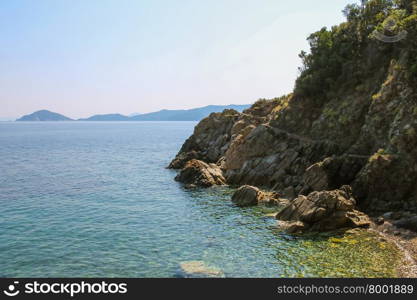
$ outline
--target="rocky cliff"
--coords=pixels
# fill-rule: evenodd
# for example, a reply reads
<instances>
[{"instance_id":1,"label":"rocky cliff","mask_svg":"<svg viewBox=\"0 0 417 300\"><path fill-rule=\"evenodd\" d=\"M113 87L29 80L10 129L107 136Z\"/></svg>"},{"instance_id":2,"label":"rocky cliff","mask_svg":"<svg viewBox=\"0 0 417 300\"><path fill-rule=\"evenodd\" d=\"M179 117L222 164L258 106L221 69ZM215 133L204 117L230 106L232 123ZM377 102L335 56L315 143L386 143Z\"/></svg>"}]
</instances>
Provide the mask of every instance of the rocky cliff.
<instances>
[{"instance_id":1,"label":"rocky cliff","mask_svg":"<svg viewBox=\"0 0 417 300\"><path fill-rule=\"evenodd\" d=\"M417 212L417 68L416 60L417 46L417 5L412 1L369 1L363 6L349 6L345 11L347 18L346 22L329 30L325 28L309 37L311 54L301 53L304 64L293 94L270 100L259 100L250 108L241 113L231 110L212 114L197 125L193 135L187 140L169 167L181 170L189 160L194 159L217 165L222 171L227 184L239 186L247 184L272 190L290 199L313 192L334 190L346 185L351 186L358 207L365 212L372 213L401 210ZM396 17L398 25L397 30L407 30L408 36L395 43L388 43L372 37L388 19Z\"/></svg>"}]
</instances>

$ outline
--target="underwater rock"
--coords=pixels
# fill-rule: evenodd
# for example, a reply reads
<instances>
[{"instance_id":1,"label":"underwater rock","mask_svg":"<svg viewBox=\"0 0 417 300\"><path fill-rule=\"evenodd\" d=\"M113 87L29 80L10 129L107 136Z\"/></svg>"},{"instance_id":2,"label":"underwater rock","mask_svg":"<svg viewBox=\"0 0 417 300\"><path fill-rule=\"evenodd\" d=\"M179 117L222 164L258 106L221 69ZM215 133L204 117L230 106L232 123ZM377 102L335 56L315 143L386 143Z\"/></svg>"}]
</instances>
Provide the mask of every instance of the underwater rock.
<instances>
[{"instance_id":1,"label":"underwater rock","mask_svg":"<svg viewBox=\"0 0 417 300\"><path fill-rule=\"evenodd\" d=\"M330 231L342 228L368 227L371 223L370 219L364 214L354 209L357 202L352 198L350 186L344 186L339 190L314 192L306 196L301 195L293 201L281 211L277 214L276 218L281 221L289 222L289 224L284 224L283 229L290 228L292 231L294 226L300 231ZM291 224L295 222L300 222L304 225L298 224Z\"/></svg>"},{"instance_id":2,"label":"underwater rock","mask_svg":"<svg viewBox=\"0 0 417 300\"><path fill-rule=\"evenodd\" d=\"M180 263L181 275L180 273L181 277L196 278L208 278L206 277L215 278L220 278L225 277L223 272L219 269L214 267L208 266L205 262L201 261L188 261Z\"/></svg>"},{"instance_id":3,"label":"underwater rock","mask_svg":"<svg viewBox=\"0 0 417 300\"><path fill-rule=\"evenodd\" d=\"M174 179L185 184L189 186L210 187L214 185L225 185L226 181L222 173L222 170L217 165L213 164L208 164L204 162L199 160L194 159L187 162L185 166Z\"/></svg>"}]
</instances>

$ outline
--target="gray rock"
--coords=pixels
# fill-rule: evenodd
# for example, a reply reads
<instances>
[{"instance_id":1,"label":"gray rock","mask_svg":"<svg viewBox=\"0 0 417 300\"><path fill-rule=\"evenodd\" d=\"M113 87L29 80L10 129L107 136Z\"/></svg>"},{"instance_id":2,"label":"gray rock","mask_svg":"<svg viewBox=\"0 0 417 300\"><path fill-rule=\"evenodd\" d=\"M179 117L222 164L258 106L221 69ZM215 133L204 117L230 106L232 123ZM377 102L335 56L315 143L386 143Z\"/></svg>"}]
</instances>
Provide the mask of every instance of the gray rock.
<instances>
[{"instance_id":1,"label":"gray rock","mask_svg":"<svg viewBox=\"0 0 417 300\"><path fill-rule=\"evenodd\" d=\"M394 222L393 224L398 227L408 229L417 232L417 216L412 216L414 217L405 218Z\"/></svg>"}]
</instances>

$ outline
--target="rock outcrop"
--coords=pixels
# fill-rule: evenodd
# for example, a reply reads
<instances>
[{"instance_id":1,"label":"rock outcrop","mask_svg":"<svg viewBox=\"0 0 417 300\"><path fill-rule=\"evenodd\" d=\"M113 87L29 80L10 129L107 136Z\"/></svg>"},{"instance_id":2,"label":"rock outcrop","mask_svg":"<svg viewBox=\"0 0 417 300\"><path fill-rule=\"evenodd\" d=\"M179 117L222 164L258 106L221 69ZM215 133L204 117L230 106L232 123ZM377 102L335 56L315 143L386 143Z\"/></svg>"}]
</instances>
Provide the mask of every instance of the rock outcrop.
<instances>
[{"instance_id":1,"label":"rock outcrop","mask_svg":"<svg viewBox=\"0 0 417 300\"><path fill-rule=\"evenodd\" d=\"M191 159L197 159L202 160L208 163L216 163L224 154L230 144L231 136L231 130L237 119L240 113L231 109L227 109L220 113L213 113L203 120L195 127L193 135L185 142L175 159L170 163L169 168L174 169L180 169L184 167L187 161Z\"/></svg>"},{"instance_id":2,"label":"rock outcrop","mask_svg":"<svg viewBox=\"0 0 417 300\"><path fill-rule=\"evenodd\" d=\"M390 66L386 70L389 81L382 83L380 99L386 104L377 103L365 90L361 95L356 91L346 98L352 101L339 103L336 98L330 99L320 107L316 107L313 100L301 97L295 94L276 99L259 101L251 108L240 113L230 110L210 115L198 124L192 136L187 140L175 159L171 162L170 167L176 169L182 169L189 160L196 159L209 163L215 163L222 169L225 182L231 185L250 185L275 191L290 198L308 194L314 191L334 190L344 185L351 185L358 207L366 212L375 213L403 210L417 212L417 133L417 101L413 98L415 94L402 77L400 73ZM400 81L402 85L402 90L393 89ZM387 92L388 86L392 86L392 91ZM347 117L352 117L351 121L344 121ZM341 119L335 119L335 115L340 115ZM373 135L378 135L378 140L374 139ZM388 107L392 108L388 113Z\"/></svg>"},{"instance_id":3,"label":"rock outcrop","mask_svg":"<svg viewBox=\"0 0 417 300\"><path fill-rule=\"evenodd\" d=\"M330 231L342 228L368 227L371 223L369 218L364 214L354 209L356 202L352 197L350 187L344 186L339 190L329 191L313 192L307 196L302 195L294 200L281 211L277 214L276 218L281 221L285 221L283 228L292 233L300 231Z\"/></svg>"},{"instance_id":4,"label":"rock outcrop","mask_svg":"<svg viewBox=\"0 0 417 300\"><path fill-rule=\"evenodd\" d=\"M213 164L208 164L200 160L192 159L186 163L184 167L176 177L175 179L180 182L184 183L188 187L209 187L215 185L225 185L226 181L222 173L222 170L217 165Z\"/></svg>"},{"instance_id":5,"label":"rock outcrop","mask_svg":"<svg viewBox=\"0 0 417 300\"><path fill-rule=\"evenodd\" d=\"M187 140L169 167L181 170L189 160L196 159L219 166L227 184L239 186L249 185L274 191L291 199L304 202L302 195L312 198L311 193L337 190L346 184L352 187L357 209L378 215L388 211L405 211L417 213L417 122L417 70L417 60L413 61L417 52L417 29L417 15L409 9L401 11L411 15L402 22L408 25L409 34L399 47L370 38L365 25L356 23L368 18L373 9L356 12L364 18L352 18L345 23L328 31L320 31L313 35L312 48L330 44L334 45L331 51L316 48L305 58L306 68L297 80L293 94L270 100L259 100L250 108L241 113L229 110L211 115L197 125L192 136ZM329 55L334 55L333 73L329 71ZM326 66L309 66L308 62L326 62ZM348 56L343 51L347 44L350 48ZM398 10L394 5L386 10ZM320 39L332 39L323 41L319 43ZM344 33L351 32L353 36Z\"/></svg>"}]
</instances>

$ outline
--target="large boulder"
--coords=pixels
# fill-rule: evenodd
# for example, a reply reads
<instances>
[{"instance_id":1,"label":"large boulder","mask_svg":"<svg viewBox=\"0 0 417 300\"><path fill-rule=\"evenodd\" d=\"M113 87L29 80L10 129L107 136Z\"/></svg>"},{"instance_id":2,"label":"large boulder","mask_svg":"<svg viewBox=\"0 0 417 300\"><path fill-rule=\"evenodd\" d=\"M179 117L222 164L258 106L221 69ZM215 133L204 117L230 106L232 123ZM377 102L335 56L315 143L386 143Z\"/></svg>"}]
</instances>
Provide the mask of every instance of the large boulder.
<instances>
[{"instance_id":1,"label":"large boulder","mask_svg":"<svg viewBox=\"0 0 417 300\"><path fill-rule=\"evenodd\" d=\"M261 204L271 206L277 206L282 205L287 203L287 199L281 199L277 193L273 192L262 191L256 187L247 185L244 185L235 192L232 197L232 202L236 204L237 206L242 207L257 206L255 205Z\"/></svg>"},{"instance_id":2,"label":"large boulder","mask_svg":"<svg viewBox=\"0 0 417 300\"><path fill-rule=\"evenodd\" d=\"M256 206L261 200L263 196L262 192L257 188L252 186L246 185L245 185L241 187L233 194L232 198L232 202L241 207Z\"/></svg>"},{"instance_id":3,"label":"large boulder","mask_svg":"<svg viewBox=\"0 0 417 300\"><path fill-rule=\"evenodd\" d=\"M192 159L186 163L184 167L180 172L174 179L178 181L184 183L188 187L192 187L196 186L201 187L210 187L214 185L222 185L226 184L226 181L220 168L220 167L214 164L208 164L200 160Z\"/></svg>"},{"instance_id":4,"label":"large boulder","mask_svg":"<svg viewBox=\"0 0 417 300\"><path fill-rule=\"evenodd\" d=\"M340 190L314 192L306 196L302 195L295 199L276 215L277 219L288 223L283 226L284 229L289 227L294 228L289 225L296 224L297 231L329 231L343 228L366 227L370 226L370 219L364 214L355 209L356 202L352 197L350 186L343 186Z\"/></svg>"}]
</instances>

